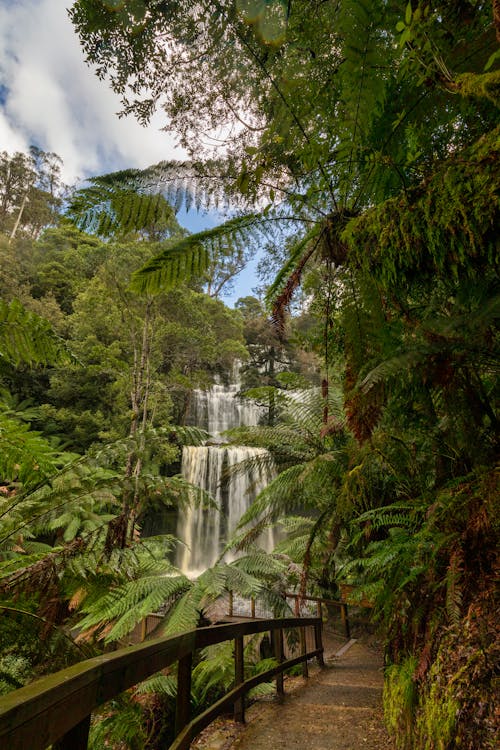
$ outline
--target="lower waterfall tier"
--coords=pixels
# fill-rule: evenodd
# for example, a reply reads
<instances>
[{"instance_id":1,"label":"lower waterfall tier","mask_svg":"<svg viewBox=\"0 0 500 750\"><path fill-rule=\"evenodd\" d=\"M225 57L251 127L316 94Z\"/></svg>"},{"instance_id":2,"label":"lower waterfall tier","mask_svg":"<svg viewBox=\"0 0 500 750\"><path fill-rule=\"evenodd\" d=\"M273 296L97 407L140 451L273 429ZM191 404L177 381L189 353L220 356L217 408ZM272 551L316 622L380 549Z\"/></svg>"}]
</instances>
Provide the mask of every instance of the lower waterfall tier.
<instances>
[{"instance_id":1,"label":"lower waterfall tier","mask_svg":"<svg viewBox=\"0 0 500 750\"><path fill-rule=\"evenodd\" d=\"M177 535L184 544L179 550L177 564L183 572L192 577L198 575L216 562L228 540L245 512L258 494L264 489L274 476L273 464L269 454L265 449L249 447L221 446L209 446L197 447L189 446L183 448L182 473L186 480L208 492L217 502L218 509L205 509L192 506L179 515ZM269 551L275 546L272 532L268 532L261 545ZM236 557L232 554L226 554L225 560L229 562Z\"/></svg>"}]
</instances>

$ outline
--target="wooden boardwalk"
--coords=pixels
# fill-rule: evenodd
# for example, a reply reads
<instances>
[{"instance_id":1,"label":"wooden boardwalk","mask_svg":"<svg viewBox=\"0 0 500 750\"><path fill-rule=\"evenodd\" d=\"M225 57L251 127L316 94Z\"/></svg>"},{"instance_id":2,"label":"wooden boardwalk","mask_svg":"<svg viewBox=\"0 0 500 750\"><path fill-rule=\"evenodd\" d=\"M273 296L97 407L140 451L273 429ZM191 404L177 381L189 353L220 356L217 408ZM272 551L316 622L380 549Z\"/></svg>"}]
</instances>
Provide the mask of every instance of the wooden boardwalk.
<instances>
[{"instance_id":1,"label":"wooden boardwalk","mask_svg":"<svg viewBox=\"0 0 500 750\"><path fill-rule=\"evenodd\" d=\"M223 724L200 738L192 747L201 750L388 750L392 747L382 721L382 667L380 655L357 641L338 658L328 658L326 668L321 670L314 668L309 679L295 678L285 681L285 698L280 704L276 699L259 702L247 711L247 724L242 730L232 722Z\"/></svg>"}]
</instances>

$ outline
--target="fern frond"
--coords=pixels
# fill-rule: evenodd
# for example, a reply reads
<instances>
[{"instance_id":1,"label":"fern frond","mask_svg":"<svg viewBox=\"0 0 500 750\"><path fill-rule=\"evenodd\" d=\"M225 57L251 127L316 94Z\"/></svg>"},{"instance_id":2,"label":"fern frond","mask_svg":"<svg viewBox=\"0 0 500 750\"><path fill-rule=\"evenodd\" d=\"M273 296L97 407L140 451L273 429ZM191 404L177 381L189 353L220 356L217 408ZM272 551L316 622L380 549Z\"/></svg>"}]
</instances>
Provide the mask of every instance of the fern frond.
<instances>
[{"instance_id":1,"label":"fern frond","mask_svg":"<svg viewBox=\"0 0 500 750\"><path fill-rule=\"evenodd\" d=\"M95 177L88 180L91 185L76 191L72 198L67 211L68 215L80 230L106 238L119 234L126 234L158 226L172 231L178 228L172 207L160 193L152 194L136 188L137 182L132 171Z\"/></svg>"},{"instance_id":2,"label":"fern frond","mask_svg":"<svg viewBox=\"0 0 500 750\"><path fill-rule=\"evenodd\" d=\"M366 143L373 123L381 111L385 100L388 86L388 76L386 72L389 60L393 59L395 52L391 37L381 30L383 10L380 5L367 0L360 0L360 2L341 3L338 21L338 28L342 43L343 64L339 67L340 98L341 102L343 131L336 155L340 167L339 188L343 198L343 208L347 207L351 201L356 185L355 177L359 172L362 145Z\"/></svg>"},{"instance_id":3,"label":"fern frond","mask_svg":"<svg viewBox=\"0 0 500 750\"><path fill-rule=\"evenodd\" d=\"M27 488L32 487L55 472L60 462L60 453L53 448L40 434L29 429L27 425L13 419L0 415L0 477L4 483L20 482L22 486ZM2 515L18 501L17 497L2 496L0 500L0 511Z\"/></svg>"},{"instance_id":4,"label":"fern frond","mask_svg":"<svg viewBox=\"0 0 500 750\"><path fill-rule=\"evenodd\" d=\"M106 628L104 639L106 643L117 640L126 635L132 630L134 626L152 612L156 611L164 604L177 598L190 587L189 581L181 573L173 574L164 561L151 560L141 565L142 569L139 577L113 589L106 595L83 605L82 610L86 614L77 626L84 632L96 626L105 627L111 622L115 622L111 628Z\"/></svg>"},{"instance_id":5,"label":"fern frond","mask_svg":"<svg viewBox=\"0 0 500 750\"><path fill-rule=\"evenodd\" d=\"M446 608L449 620L454 626L459 626L461 621L462 600L463 598L461 582L463 571L463 555L461 550L456 550L451 554L449 565L446 574Z\"/></svg>"},{"instance_id":6,"label":"fern frond","mask_svg":"<svg viewBox=\"0 0 500 750\"><path fill-rule=\"evenodd\" d=\"M177 684L175 679L171 675L158 674L135 686L133 693L135 695L142 695L152 693L157 693L173 699L175 699L177 694Z\"/></svg>"},{"instance_id":7,"label":"fern frond","mask_svg":"<svg viewBox=\"0 0 500 750\"><path fill-rule=\"evenodd\" d=\"M133 274L131 284L133 290L140 293L154 293L170 289L179 283L204 274L209 267L213 257L218 255L245 254L255 239L265 234L265 221L257 213L231 219L225 223L218 226L184 238L168 246L158 255L146 263L144 267Z\"/></svg>"},{"instance_id":8,"label":"fern frond","mask_svg":"<svg viewBox=\"0 0 500 750\"><path fill-rule=\"evenodd\" d=\"M70 361L71 356L64 341L55 333L48 321L29 311L16 299L8 303L0 299L0 360L16 365L23 363L31 365L38 364L47 364L66 363Z\"/></svg>"}]
</instances>

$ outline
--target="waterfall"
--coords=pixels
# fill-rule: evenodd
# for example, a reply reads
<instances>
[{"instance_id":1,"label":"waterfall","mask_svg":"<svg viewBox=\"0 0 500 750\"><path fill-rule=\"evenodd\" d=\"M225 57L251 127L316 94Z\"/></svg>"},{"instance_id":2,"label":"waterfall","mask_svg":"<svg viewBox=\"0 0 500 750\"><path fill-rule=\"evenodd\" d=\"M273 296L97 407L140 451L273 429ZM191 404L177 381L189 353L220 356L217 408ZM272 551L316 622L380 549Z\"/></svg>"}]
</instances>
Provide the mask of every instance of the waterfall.
<instances>
[{"instance_id":1,"label":"waterfall","mask_svg":"<svg viewBox=\"0 0 500 750\"><path fill-rule=\"evenodd\" d=\"M247 400L240 400L237 396L241 386L235 383L228 386L220 385L214 385L208 390L194 390L189 417L190 423L205 430L214 436L232 428L243 425L248 426L257 425L264 410L254 402Z\"/></svg>"},{"instance_id":2,"label":"waterfall","mask_svg":"<svg viewBox=\"0 0 500 750\"><path fill-rule=\"evenodd\" d=\"M206 445L201 447L184 446L182 458L182 473L186 480L210 493L216 500L219 510L191 506L179 515L177 533L184 545L178 550L177 565L192 578L214 564L219 557L227 540L235 529L241 517L261 490L269 483L273 476L273 467L266 449L243 446L215 445ZM216 439L224 430L243 425L256 425L262 413L262 409L254 403L240 401L237 397L239 385L233 384L229 386L215 385L206 391L194 391L190 422L210 432ZM264 548L271 549L273 545L272 533L268 533L262 541ZM245 471L236 470L244 461L249 463ZM234 559L234 555L226 555L225 560L229 562Z\"/></svg>"}]
</instances>

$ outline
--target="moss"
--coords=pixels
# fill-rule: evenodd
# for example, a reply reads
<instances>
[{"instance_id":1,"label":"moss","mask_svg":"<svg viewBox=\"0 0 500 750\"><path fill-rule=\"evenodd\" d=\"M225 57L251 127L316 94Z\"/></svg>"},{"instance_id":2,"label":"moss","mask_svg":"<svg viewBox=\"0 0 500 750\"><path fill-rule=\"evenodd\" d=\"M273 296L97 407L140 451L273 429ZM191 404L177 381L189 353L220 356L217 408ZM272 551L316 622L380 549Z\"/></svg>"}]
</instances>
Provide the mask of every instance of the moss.
<instances>
[{"instance_id":1,"label":"moss","mask_svg":"<svg viewBox=\"0 0 500 750\"><path fill-rule=\"evenodd\" d=\"M429 675L430 689L421 697L418 713L415 724L415 747L431 750L446 750L453 746L459 709L459 703L453 696L452 690L448 684L443 684L443 680L439 673L439 667L434 666Z\"/></svg>"},{"instance_id":2,"label":"moss","mask_svg":"<svg viewBox=\"0 0 500 750\"><path fill-rule=\"evenodd\" d=\"M495 71L481 74L468 73L458 76L456 80L456 85L459 93L465 96L472 96L478 98L488 98L495 106L500 107L500 70Z\"/></svg>"},{"instance_id":3,"label":"moss","mask_svg":"<svg viewBox=\"0 0 500 750\"><path fill-rule=\"evenodd\" d=\"M414 677L417 666L417 661L415 657L408 657L399 664L394 664L387 668L385 677L383 697L384 717L389 732L393 737L399 750L409 750L413 747L412 742L415 709L417 704L417 687Z\"/></svg>"},{"instance_id":4,"label":"moss","mask_svg":"<svg viewBox=\"0 0 500 750\"><path fill-rule=\"evenodd\" d=\"M500 147L500 128L497 128L468 149L456 154L437 169L434 175L406 194L393 198L353 219L347 225L341 237L348 247L348 263L366 271L384 287L404 284L418 278L433 278L437 276L456 278L465 274L470 277L481 276L488 267L494 266L498 258L498 240L496 231L500 210L500 171L497 166Z\"/></svg>"}]
</instances>

